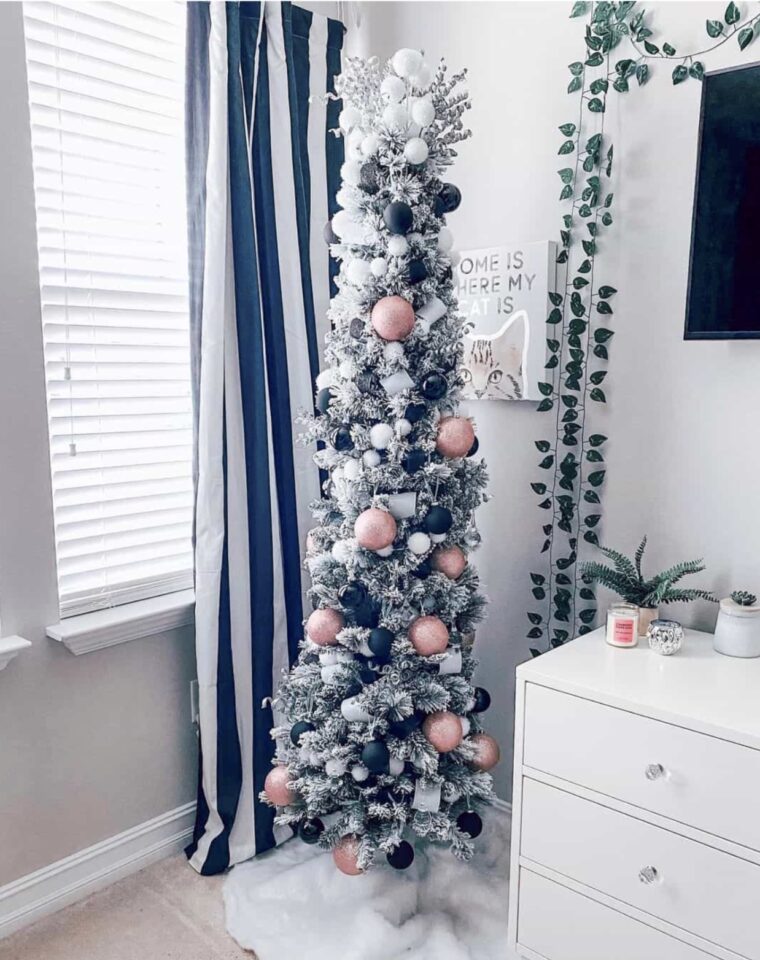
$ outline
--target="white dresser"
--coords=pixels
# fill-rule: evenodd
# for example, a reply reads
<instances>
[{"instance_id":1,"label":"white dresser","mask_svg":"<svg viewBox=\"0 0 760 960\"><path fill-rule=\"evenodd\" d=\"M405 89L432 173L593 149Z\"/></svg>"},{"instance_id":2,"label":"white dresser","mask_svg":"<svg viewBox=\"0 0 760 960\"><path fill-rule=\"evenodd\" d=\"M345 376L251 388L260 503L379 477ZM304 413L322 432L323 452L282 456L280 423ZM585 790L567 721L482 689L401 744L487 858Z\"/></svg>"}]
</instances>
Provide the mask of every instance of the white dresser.
<instances>
[{"instance_id":1,"label":"white dresser","mask_svg":"<svg viewBox=\"0 0 760 960\"><path fill-rule=\"evenodd\" d=\"M601 629L518 667L517 678L509 955L534 960L760 960L760 661L723 657L712 650L710 635L687 630L683 649L671 658L654 655L643 640L635 650L608 647Z\"/></svg>"}]
</instances>

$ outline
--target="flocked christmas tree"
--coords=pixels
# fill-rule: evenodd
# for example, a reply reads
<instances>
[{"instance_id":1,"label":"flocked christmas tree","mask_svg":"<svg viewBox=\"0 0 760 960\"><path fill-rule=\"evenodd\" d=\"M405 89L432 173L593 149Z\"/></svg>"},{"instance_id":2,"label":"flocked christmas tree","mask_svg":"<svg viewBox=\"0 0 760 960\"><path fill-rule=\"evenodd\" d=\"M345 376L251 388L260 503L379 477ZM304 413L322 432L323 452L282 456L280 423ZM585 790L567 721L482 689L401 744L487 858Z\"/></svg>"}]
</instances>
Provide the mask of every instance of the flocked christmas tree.
<instances>
[{"instance_id":1,"label":"flocked christmas tree","mask_svg":"<svg viewBox=\"0 0 760 960\"><path fill-rule=\"evenodd\" d=\"M481 715L491 702L487 691L473 686L472 633L485 605L468 554L479 541L472 514L485 497L486 474L470 419L456 416L459 393L460 325L454 293L452 236L444 220L460 203L459 189L441 179L456 155L455 145L471 136L462 121L470 99L458 88L465 74L449 77L443 62L433 74L418 51L400 50L387 65L352 58L335 84L344 104L339 121L347 152L338 199L342 208L327 229L332 255L341 261L326 348L328 367L317 379L316 415L310 422L305 439L324 441L314 460L327 472L323 498L312 506L317 525L308 535L306 564L311 577L311 612L297 663L283 681L276 703L284 724L273 730L279 754L262 796L279 807L278 823L291 825L304 840L332 849L336 866L349 875L363 872L382 850L392 866L402 869L412 863L414 836L449 845L457 858L469 859L482 825L476 809L493 798L490 770L500 758L497 743L481 729Z\"/></svg>"}]
</instances>

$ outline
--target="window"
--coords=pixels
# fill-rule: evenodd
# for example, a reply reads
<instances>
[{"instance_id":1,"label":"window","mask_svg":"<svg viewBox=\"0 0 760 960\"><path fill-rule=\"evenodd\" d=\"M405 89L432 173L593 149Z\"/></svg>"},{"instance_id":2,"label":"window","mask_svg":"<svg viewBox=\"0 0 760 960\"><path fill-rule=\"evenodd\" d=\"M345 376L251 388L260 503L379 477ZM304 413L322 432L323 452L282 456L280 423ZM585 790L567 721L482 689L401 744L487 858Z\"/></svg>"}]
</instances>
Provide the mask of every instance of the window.
<instances>
[{"instance_id":1,"label":"window","mask_svg":"<svg viewBox=\"0 0 760 960\"><path fill-rule=\"evenodd\" d=\"M192 586L192 427L184 176L184 5L180 3L36 2L24 3L52 481L61 617L69 616L181 590Z\"/></svg>"}]
</instances>

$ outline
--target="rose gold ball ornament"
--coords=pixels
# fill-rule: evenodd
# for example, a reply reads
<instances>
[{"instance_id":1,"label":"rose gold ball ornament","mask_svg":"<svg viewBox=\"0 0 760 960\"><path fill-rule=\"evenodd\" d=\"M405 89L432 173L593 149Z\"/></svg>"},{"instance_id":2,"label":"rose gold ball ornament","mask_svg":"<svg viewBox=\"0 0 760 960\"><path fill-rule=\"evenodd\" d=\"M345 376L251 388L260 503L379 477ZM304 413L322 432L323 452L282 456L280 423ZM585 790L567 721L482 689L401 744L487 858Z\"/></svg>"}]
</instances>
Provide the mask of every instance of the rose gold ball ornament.
<instances>
[{"instance_id":1,"label":"rose gold ball ornament","mask_svg":"<svg viewBox=\"0 0 760 960\"><path fill-rule=\"evenodd\" d=\"M459 716L449 711L440 711L428 715L424 721L422 727L424 735L433 747L440 753L447 753L459 746L463 738L463 732L461 720Z\"/></svg>"},{"instance_id":2,"label":"rose gold ball ornament","mask_svg":"<svg viewBox=\"0 0 760 960\"><path fill-rule=\"evenodd\" d=\"M358 865L358 860L360 843L358 837L354 835L349 835L342 838L339 842L333 849L332 854L334 862L339 871L349 876L356 876L360 875L364 872Z\"/></svg>"},{"instance_id":3,"label":"rose gold ball ornament","mask_svg":"<svg viewBox=\"0 0 760 960\"><path fill-rule=\"evenodd\" d=\"M442 573L451 580L457 580L467 566L467 559L463 551L457 546L451 546L449 547L440 547L435 550L431 558L431 563L434 570Z\"/></svg>"},{"instance_id":4,"label":"rose gold ball ornament","mask_svg":"<svg viewBox=\"0 0 760 960\"><path fill-rule=\"evenodd\" d=\"M397 531L397 526L394 518L389 512L376 508L371 508L362 512L355 521L354 530L359 545L370 550L381 550L391 545L395 539Z\"/></svg>"},{"instance_id":5,"label":"rose gold ball ornament","mask_svg":"<svg viewBox=\"0 0 760 960\"><path fill-rule=\"evenodd\" d=\"M472 735L468 741L476 746L476 756L470 763L476 769L482 771L489 771L499 763L500 759L500 749L496 740L488 734L482 733Z\"/></svg>"},{"instance_id":6,"label":"rose gold ball ornament","mask_svg":"<svg viewBox=\"0 0 760 960\"><path fill-rule=\"evenodd\" d=\"M288 786L290 775L287 767L283 765L279 765L272 768L265 778L264 791L269 801L276 806L283 806L291 804L295 799L295 795Z\"/></svg>"},{"instance_id":7,"label":"rose gold ball ornament","mask_svg":"<svg viewBox=\"0 0 760 960\"><path fill-rule=\"evenodd\" d=\"M412 624L408 633L409 639L417 653L423 656L428 656L441 653L447 648L449 639L449 632L446 626L436 615L419 616Z\"/></svg>"},{"instance_id":8,"label":"rose gold ball ornament","mask_svg":"<svg viewBox=\"0 0 760 960\"><path fill-rule=\"evenodd\" d=\"M439 422L436 443L436 449L439 453L448 458L464 457L470 450L475 440L475 434L471 421L465 418L449 416L442 418Z\"/></svg>"},{"instance_id":9,"label":"rose gold ball ornament","mask_svg":"<svg viewBox=\"0 0 760 960\"><path fill-rule=\"evenodd\" d=\"M415 314L412 306L405 298L398 296L388 296L379 300L372 309L371 321L374 331L385 341L403 341L410 335L415 323Z\"/></svg>"},{"instance_id":10,"label":"rose gold ball ornament","mask_svg":"<svg viewBox=\"0 0 760 960\"><path fill-rule=\"evenodd\" d=\"M337 644L337 635L345 626L344 616L337 610L330 608L322 608L312 612L307 621L307 632L310 640L321 646L328 646Z\"/></svg>"}]
</instances>

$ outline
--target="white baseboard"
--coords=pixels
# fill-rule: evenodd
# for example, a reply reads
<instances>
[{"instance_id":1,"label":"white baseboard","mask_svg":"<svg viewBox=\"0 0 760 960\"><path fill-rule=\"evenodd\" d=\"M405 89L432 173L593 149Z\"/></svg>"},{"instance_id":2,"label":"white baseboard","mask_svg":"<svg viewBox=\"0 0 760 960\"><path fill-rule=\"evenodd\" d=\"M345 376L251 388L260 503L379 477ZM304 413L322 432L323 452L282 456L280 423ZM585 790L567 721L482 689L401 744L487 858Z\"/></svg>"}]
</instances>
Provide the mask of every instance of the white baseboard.
<instances>
[{"instance_id":1,"label":"white baseboard","mask_svg":"<svg viewBox=\"0 0 760 960\"><path fill-rule=\"evenodd\" d=\"M38 870L0 888L0 938L89 895L150 864L180 851L191 839L195 813L195 802L190 802Z\"/></svg>"}]
</instances>

